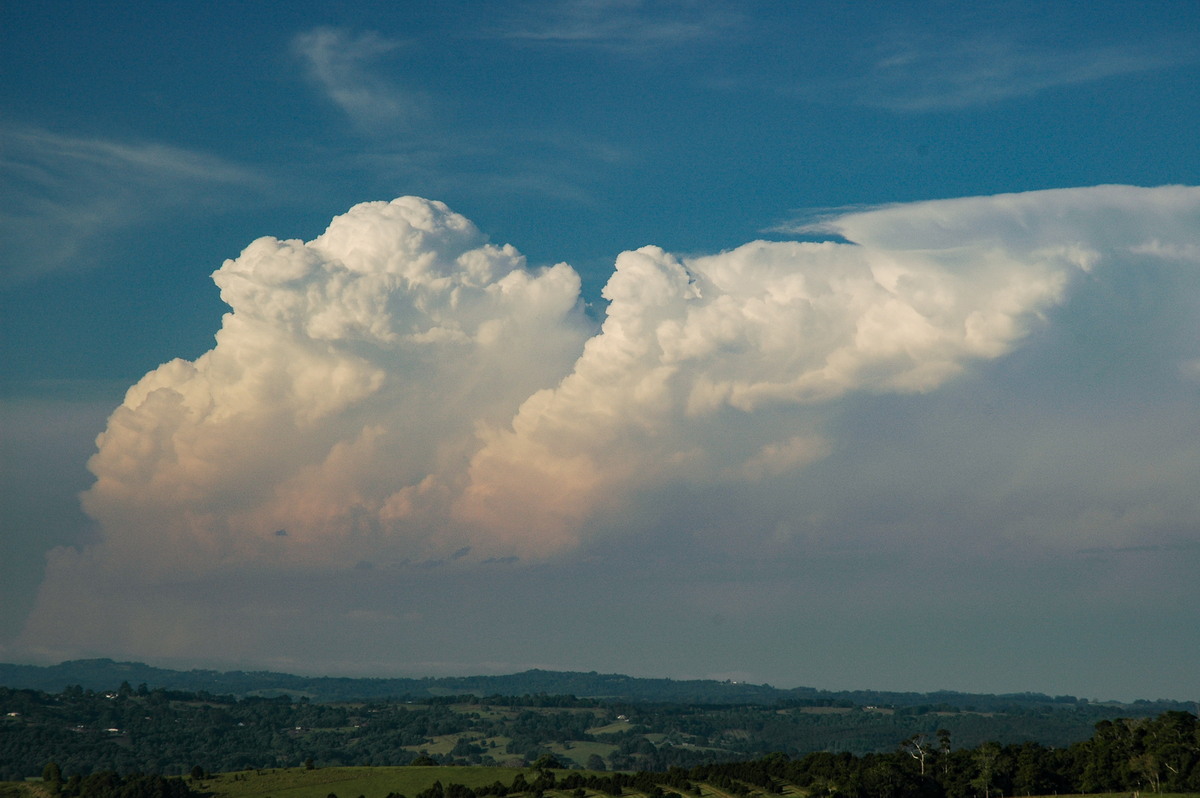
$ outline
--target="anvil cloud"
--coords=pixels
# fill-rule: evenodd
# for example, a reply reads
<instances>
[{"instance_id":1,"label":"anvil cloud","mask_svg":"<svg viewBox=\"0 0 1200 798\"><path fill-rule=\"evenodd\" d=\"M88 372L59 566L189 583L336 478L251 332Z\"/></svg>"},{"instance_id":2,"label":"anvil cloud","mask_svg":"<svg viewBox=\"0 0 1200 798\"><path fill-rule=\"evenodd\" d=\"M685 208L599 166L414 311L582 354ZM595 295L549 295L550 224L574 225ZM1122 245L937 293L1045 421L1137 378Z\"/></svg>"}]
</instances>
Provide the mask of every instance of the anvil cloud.
<instances>
[{"instance_id":1,"label":"anvil cloud","mask_svg":"<svg viewBox=\"0 0 1200 798\"><path fill-rule=\"evenodd\" d=\"M1070 311L1075 293L1108 295L1149 269L1186 275L1171 303L1187 311L1200 299L1200 188L1103 186L907 204L842 214L805 227L841 237L830 241L757 241L714 255L680 257L653 246L622 253L602 294L608 302L599 330L583 311L579 278L568 264L532 269L514 247L490 244L472 223L440 203L413 197L356 205L311 242L260 238L212 275L229 307L211 352L162 365L133 385L99 437L83 507L98 529L94 544L55 550L23 643L43 651L118 638L143 657L189 651L150 631L170 628L174 605L148 606L135 597L178 581L243 579L443 565L461 569L577 558L623 536L656 534L646 507L686 491L758 491L761 506L831 510L829 495L803 496L805 470L840 451L839 469L859 460L857 492L868 493L887 452L840 439L839 409L852 397L929 397L1032 340L1052 339L1056 320ZM1055 511L1031 505L1011 534L1041 548L1162 544L1160 532L1199 510L1194 499L1147 483L1118 514L1099 506L1072 523L1044 523ZM753 551L805 532L776 522L705 530ZM1196 385L1200 350L1188 343L1158 352L1180 385ZM1200 465L1195 447L1176 454ZM929 464L930 481L947 468Z\"/></svg>"}]
</instances>

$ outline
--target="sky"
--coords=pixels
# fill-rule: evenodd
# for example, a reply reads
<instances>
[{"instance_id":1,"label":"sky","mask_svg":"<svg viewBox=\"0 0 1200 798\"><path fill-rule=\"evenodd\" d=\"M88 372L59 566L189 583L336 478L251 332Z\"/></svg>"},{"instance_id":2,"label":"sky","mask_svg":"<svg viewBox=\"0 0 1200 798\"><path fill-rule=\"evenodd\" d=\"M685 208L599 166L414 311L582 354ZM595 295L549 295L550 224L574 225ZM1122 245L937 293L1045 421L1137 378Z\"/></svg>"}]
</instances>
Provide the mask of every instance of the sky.
<instances>
[{"instance_id":1,"label":"sky","mask_svg":"<svg viewBox=\"0 0 1200 798\"><path fill-rule=\"evenodd\" d=\"M15 2L0 9L0 661L38 663L97 656L162 665L376 676L472 675L546 668L838 689L1025 691L1099 699L1200 699L1200 4L1181 2L941 3L553 1L319 4Z\"/></svg>"}]
</instances>

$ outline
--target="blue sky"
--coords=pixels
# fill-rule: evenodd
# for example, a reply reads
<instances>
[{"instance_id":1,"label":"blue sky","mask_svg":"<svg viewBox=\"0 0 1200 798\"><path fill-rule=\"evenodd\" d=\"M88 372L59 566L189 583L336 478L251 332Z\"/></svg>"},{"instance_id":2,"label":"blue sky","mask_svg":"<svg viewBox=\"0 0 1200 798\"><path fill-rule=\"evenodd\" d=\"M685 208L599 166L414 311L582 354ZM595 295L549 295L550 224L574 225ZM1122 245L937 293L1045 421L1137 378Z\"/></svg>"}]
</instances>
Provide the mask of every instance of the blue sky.
<instances>
[{"instance_id":1,"label":"blue sky","mask_svg":"<svg viewBox=\"0 0 1200 798\"><path fill-rule=\"evenodd\" d=\"M368 674L501 672L534 666L817 686L1067 693L1095 697L1195 697L1200 641L1200 400L1200 57L1200 8L1193 2L920 4L638 2L151 4L7 3L0 13L0 491L0 655L21 662L103 655L165 663Z\"/></svg>"}]
</instances>

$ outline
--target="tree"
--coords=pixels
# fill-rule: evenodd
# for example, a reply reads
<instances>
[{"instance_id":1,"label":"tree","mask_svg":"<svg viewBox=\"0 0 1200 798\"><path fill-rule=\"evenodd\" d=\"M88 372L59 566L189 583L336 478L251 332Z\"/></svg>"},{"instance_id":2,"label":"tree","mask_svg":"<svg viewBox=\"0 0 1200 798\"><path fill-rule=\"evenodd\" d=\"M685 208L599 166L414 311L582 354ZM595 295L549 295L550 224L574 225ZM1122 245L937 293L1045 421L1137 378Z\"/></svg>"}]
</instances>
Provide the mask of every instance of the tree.
<instances>
[{"instance_id":1,"label":"tree","mask_svg":"<svg viewBox=\"0 0 1200 798\"><path fill-rule=\"evenodd\" d=\"M1082 764L1079 786L1083 792L1100 792L1124 790L1136 785L1130 769L1131 749L1130 728L1122 723L1105 720L1097 723L1092 738L1079 745L1078 751Z\"/></svg>"},{"instance_id":2,"label":"tree","mask_svg":"<svg viewBox=\"0 0 1200 798\"><path fill-rule=\"evenodd\" d=\"M976 748L975 759L978 775L970 784L984 792L984 798L990 798L994 779L997 761L1001 752L1001 746L995 742L987 742Z\"/></svg>"},{"instance_id":3,"label":"tree","mask_svg":"<svg viewBox=\"0 0 1200 798\"><path fill-rule=\"evenodd\" d=\"M533 765L534 768L546 770L553 769L562 769L562 764L553 753L545 753L539 757Z\"/></svg>"},{"instance_id":4,"label":"tree","mask_svg":"<svg viewBox=\"0 0 1200 798\"><path fill-rule=\"evenodd\" d=\"M951 734L949 730L943 728L937 730L936 734L938 741L938 756L941 763L942 777L946 777L949 773L951 746Z\"/></svg>"},{"instance_id":5,"label":"tree","mask_svg":"<svg viewBox=\"0 0 1200 798\"><path fill-rule=\"evenodd\" d=\"M60 767L55 761L51 760L44 767L42 771L42 777L43 781L51 785L51 791L57 791L62 782L62 773Z\"/></svg>"},{"instance_id":6,"label":"tree","mask_svg":"<svg viewBox=\"0 0 1200 798\"><path fill-rule=\"evenodd\" d=\"M926 736L922 733L917 733L901 742L900 746L901 750L907 753L919 763L919 775L924 776L926 772L926 759L930 752L931 746Z\"/></svg>"},{"instance_id":7,"label":"tree","mask_svg":"<svg viewBox=\"0 0 1200 798\"><path fill-rule=\"evenodd\" d=\"M418 793L416 798L444 798L445 792L444 788L440 780L435 780L435 782L427 789Z\"/></svg>"},{"instance_id":8,"label":"tree","mask_svg":"<svg viewBox=\"0 0 1200 798\"><path fill-rule=\"evenodd\" d=\"M1027 742L1022 744L1016 755L1014 779L1014 788L1025 795L1047 795L1053 792L1058 792L1053 770L1052 753L1036 743Z\"/></svg>"},{"instance_id":9,"label":"tree","mask_svg":"<svg viewBox=\"0 0 1200 798\"><path fill-rule=\"evenodd\" d=\"M1161 770L1159 761L1153 752L1147 751L1130 759L1129 765L1132 772L1143 777L1155 793L1161 793Z\"/></svg>"}]
</instances>

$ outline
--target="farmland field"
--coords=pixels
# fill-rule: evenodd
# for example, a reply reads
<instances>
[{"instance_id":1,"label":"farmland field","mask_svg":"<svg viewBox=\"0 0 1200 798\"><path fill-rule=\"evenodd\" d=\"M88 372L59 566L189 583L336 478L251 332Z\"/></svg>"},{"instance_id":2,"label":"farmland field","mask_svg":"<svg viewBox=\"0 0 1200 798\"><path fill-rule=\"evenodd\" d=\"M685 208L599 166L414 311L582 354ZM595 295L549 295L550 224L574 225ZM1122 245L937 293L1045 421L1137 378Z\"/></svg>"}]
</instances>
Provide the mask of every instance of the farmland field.
<instances>
[{"instance_id":1,"label":"farmland field","mask_svg":"<svg viewBox=\"0 0 1200 798\"><path fill-rule=\"evenodd\" d=\"M308 770L301 768L254 770L237 773L216 774L195 785L196 790L216 798L327 798L331 793L343 798L383 798L391 792L412 797L439 781L444 785L456 783L474 788L492 784L498 780L508 785L518 773L529 772L519 768L458 766L442 767L410 767L333 767Z\"/></svg>"}]
</instances>

